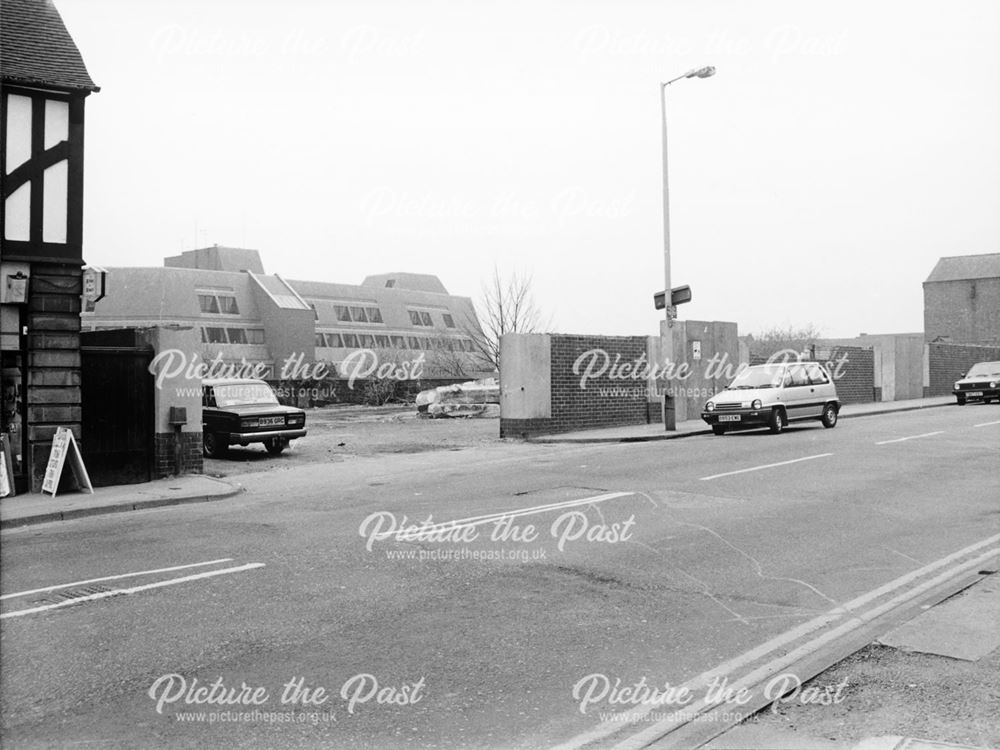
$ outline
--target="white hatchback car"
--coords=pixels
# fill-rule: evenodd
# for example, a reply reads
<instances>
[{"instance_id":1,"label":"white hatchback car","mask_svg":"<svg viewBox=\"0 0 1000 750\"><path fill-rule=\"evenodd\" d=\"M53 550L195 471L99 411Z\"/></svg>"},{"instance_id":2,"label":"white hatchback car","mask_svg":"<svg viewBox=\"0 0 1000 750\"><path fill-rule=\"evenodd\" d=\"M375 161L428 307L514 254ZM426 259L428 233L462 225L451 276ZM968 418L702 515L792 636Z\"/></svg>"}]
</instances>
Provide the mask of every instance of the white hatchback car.
<instances>
[{"instance_id":1,"label":"white hatchback car","mask_svg":"<svg viewBox=\"0 0 1000 750\"><path fill-rule=\"evenodd\" d=\"M817 362L796 362L798 363L757 365L745 368L726 389L715 395L705 404L702 419L711 426L715 435L721 435L730 430L768 426L773 433L780 433L790 421L819 419L825 428L832 428L837 424L840 405L833 380L825 367Z\"/></svg>"}]
</instances>

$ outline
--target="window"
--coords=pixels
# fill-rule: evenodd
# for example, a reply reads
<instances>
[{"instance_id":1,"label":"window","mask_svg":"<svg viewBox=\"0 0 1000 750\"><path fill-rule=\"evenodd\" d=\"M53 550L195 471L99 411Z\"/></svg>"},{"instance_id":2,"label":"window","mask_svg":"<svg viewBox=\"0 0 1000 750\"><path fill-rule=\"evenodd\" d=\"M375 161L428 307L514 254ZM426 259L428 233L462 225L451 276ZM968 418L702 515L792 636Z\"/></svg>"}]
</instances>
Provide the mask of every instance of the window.
<instances>
[{"instance_id":1,"label":"window","mask_svg":"<svg viewBox=\"0 0 1000 750\"><path fill-rule=\"evenodd\" d=\"M325 347L326 345L323 333L318 333L318 331L315 335L315 339L314 344L317 347Z\"/></svg>"},{"instance_id":2,"label":"window","mask_svg":"<svg viewBox=\"0 0 1000 750\"><path fill-rule=\"evenodd\" d=\"M463 345L464 351L471 353L475 351L475 346L473 340L467 339L462 341Z\"/></svg>"},{"instance_id":3,"label":"window","mask_svg":"<svg viewBox=\"0 0 1000 750\"><path fill-rule=\"evenodd\" d=\"M350 307L350 311L351 317L354 322L369 322L365 312L365 308L361 307Z\"/></svg>"},{"instance_id":4,"label":"window","mask_svg":"<svg viewBox=\"0 0 1000 750\"><path fill-rule=\"evenodd\" d=\"M219 314L219 308L217 298L213 295L209 295L199 294L198 296L200 308L202 313L206 313Z\"/></svg>"},{"instance_id":5,"label":"window","mask_svg":"<svg viewBox=\"0 0 1000 750\"><path fill-rule=\"evenodd\" d=\"M399 349L406 349L406 344L405 337L396 335L391 337L392 347Z\"/></svg>"},{"instance_id":6,"label":"window","mask_svg":"<svg viewBox=\"0 0 1000 750\"><path fill-rule=\"evenodd\" d=\"M395 279L390 279L385 282L385 287L388 288L393 288L395 285Z\"/></svg>"},{"instance_id":7,"label":"window","mask_svg":"<svg viewBox=\"0 0 1000 750\"><path fill-rule=\"evenodd\" d=\"M409 348L414 350L418 350L422 348L420 342L418 338L413 336L408 337L409 343Z\"/></svg>"},{"instance_id":8,"label":"window","mask_svg":"<svg viewBox=\"0 0 1000 750\"><path fill-rule=\"evenodd\" d=\"M356 348L359 346L358 342L358 338L356 334L343 334L343 339L345 347L352 348Z\"/></svg>"},{"instance_id":9,"label":"window","mask_svg":"<svg viewBox=\"0 0 1000 750\"><path fill-rule=\"evenodd\" d=\"M801 365L795 365L789 368L789 372L791 376L791 386L796 387L809 385L809 379L805 367Z\"/></svg>"},{"instance_id":10,"label":"window","mask_svg":"<svg viewBox=\"0 0 1000 750\"><path fill-rule=\"evenodd\" d=\"M828 384L829 379L824 371L820 366L814 364L807 367L810 384L816 385L819 384Z\"/></svg>"},{"instance_id":11,"label":"window","mask_svg":"<svg viewBox=\"0 0 1000 750\"><path fill-rule=\"evenodd\" d=\"M207 328L203 328L203 340L205 343L216 344L222 344L227 343L226 332L224 328L209 327Z\"/></svg>"},{"instance_id":12,"label":"window","mask_svg":"<svg viewBox=\"0 0 1000 750\"><path fill-rule=\"evenodd\" d=\"M239 315L239 310L238 305L235 297L231 295L220 295L205 293L198 293L199 306L202 313L211 314Z\"/></svg>"},{"instance_id":13,"label":"window","mask_svg":"<svg viewBox=\"0 0 1000 750\"><path fill-rule=\"evenodd\" d=\"M415 326L432 327L433 323L429 312L425 311L409 310L411 324Z\"/></svg>"},{"instance_id":14,"label":"window","mask_svg":"<svg viewBox=\"0 0 1000 750\"><path fill-rule=\"evenodd\" d=\"M344 322L351 322L350 312L347 306L335 305L334 307L337 320Z\"/></svg>"},{"instance_id":15,"label":"window","mask_svg":"<svg viewBox=\"0 0 1000 750\"><path fill-rule=\"evenodd\" d=\"M236 298L232 296L224 296L220 295L218 298L219 306L222 314L235 315L239 315L239 310Z\"/></svg>"},{"instance_id":16,"label":"window","mask_svg":"<svg viewBox=\"0 0 1000 750\"><path fill-rule=\"evenodd\" d=\"M449 328L456 328L455 323L452 315L446 313L442 315L445 326Z\"/></svg>"},{"instance_id":17,"label":"window","mask_svg":"<svg viewBox=\"0 0 1000 750\"><path fill-rule=\"evenodd\" d=\"M245 329L239 328L228 328L227 331L230 344L246 344L248 343Z\"/></svg>"},{"instance_id":18,"label":"window","mask_svg":"<svg viewBox=\"0 0 1000 750\"><path fill-rule=\"evenodd\" d=\"M376 345L380 348L390 348L390 341L388 336L384 335L376 335L375 337Z\"/></svg>"},{"instance_id":19,"label":"window","mask_svg":"<svg viewBox=\"0 0 1000 750\"><path fill-rule=\"evenodd\" d=\"M343 348L343 342L340 333L326 333L327 346L334 348Z\"/></svg>"},{"instance_id":20,"label":"window","mask_svg":"<svg viewBox=\"0 0 1000 750\"><path fill-rule=\"evenodd\" d=\"M375 345L374 337L370 334L359 334L358 336L361 347L366 348L373 348Z\"/></svg>"},{"instance_id":21,"label":"window","mask_svg":"<svg viewBox=\"0 0 1000 750\"><path fill-rule=\"evenodd\" d=\"M247 343L255 345L261 345L265 344L264 329L247 329L246 331L247 339Z\"/></svg>"},{"instance_id":22,"label":"window","mask_svg":"<svg viewBox=\"0 0 1000 750\"><path fill-rule=\"evenodd\" d=\"M368 321L372 323L383 323L383 321L379 308L375 307L366 307L365 310L368 317Z\"/></svg>"}]
</instances>

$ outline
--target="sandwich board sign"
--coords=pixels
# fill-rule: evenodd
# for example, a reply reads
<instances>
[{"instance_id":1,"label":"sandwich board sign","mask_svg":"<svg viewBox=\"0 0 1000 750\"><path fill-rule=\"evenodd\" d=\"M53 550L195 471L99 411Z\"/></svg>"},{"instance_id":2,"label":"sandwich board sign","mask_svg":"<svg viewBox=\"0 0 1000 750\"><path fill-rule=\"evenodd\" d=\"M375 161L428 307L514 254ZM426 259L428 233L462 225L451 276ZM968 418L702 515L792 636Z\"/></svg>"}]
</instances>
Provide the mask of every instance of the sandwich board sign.
<instances>
[{"instance_id":1,"label":"sandwich board sign","mask_svg":"<svg viewBox=\"0 0 1000 750\"><path fill-rule=\"evenodd\" d=\"M43 494L48 492L55 498L64 466L68 461L78 489L93 493L93 488L79 449L72 432L69 428L59 427L55 435L41 490Z\"/></svg>"},{"instance_id":2,"label":"sandwich board sign","mask_svg":"<svg viewBox=\"0 0 1000 750\"><path fill-rule=\"evenodd\" d=\"M11 496L15 495L13 480L13 473L10 447L6 435L0 435L0 498Z\"/></svg>"}]
</instances>

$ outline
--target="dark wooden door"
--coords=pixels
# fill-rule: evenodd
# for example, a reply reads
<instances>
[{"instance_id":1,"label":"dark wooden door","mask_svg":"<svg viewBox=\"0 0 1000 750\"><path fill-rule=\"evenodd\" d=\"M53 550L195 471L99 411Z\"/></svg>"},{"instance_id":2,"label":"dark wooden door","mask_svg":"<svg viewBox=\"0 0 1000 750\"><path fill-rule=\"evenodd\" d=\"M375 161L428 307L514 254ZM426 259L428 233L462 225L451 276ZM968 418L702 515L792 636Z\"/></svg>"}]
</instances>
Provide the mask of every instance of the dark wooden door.
<instances>
[{"instance_id":1,"label":"dark wooden door","mask_svg":"<svg viewBox=\"0 0 1000 750\"><path fill-rule=\"evenodd\" d=\"M150 481L153 456L154 424L153 377L148 369L152 356L151 349L139 345L123 331L83 333L81 344L82 454L93 484L99 486ZM100 334L122 334L112 336Z\"/></svg>"}]
</instances>

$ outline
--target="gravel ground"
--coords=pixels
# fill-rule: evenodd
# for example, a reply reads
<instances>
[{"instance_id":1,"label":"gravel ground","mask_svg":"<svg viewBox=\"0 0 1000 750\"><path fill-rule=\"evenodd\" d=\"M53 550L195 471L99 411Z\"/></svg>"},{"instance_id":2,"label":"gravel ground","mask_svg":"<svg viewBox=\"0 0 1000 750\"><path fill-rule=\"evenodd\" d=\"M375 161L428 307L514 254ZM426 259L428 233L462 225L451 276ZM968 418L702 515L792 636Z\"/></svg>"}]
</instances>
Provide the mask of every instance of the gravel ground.
<instances>
[{"instance_id":1,"label":"gravel ground","mask_svg":"<svg viewBox=\"0 0 1000 750\"><path fill-rule=\"evenodd\" d=\"M1000 648L974 662L927 654L906 652L873 643L805 684L821 687L847 681L843 703L831 705L805 705L791 703L766 709L747 721L766 729L801 732L803 736L855 743L868 736L897 735L989 748L1000 748Z\"/></svg>"},{"instance_id":2,"label":"gravel ground","mask_svg":"<svg viewBox=\"0 0 1000 750\"><path fill-rule=\"evenodd\" d=\"M414 405L375 407L353 406L332 406L307 410L307 437L294 441L281 456L271 457L260 444L231 448L225 459L204 459L204 473L216 477L285 468L296 464L346 461L352 457L445 450L455 450L499 442L499 406L491 405L482 417L432 419L419 416Z\"/></svg>"}]
</instances>

